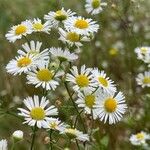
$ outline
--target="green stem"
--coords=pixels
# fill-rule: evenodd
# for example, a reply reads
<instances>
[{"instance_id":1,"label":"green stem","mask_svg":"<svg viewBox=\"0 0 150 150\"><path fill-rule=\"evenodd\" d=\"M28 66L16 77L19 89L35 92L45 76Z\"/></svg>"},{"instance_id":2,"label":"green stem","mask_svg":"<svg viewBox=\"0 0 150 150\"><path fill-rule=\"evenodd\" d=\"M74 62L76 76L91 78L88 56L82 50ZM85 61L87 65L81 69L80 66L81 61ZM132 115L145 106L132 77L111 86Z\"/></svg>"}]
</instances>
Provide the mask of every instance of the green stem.
<instances>
[{"instance_id":1,"label":"green stem","mask_svg":"<svg viewBox=\"0 0 150 150\"><path fill-rule=\"evenodd\" d=\"M15 145L14 140L13 140L11 148L11 150L14 150Z\"/></svg>"},{"instance_id":2,"label":"green stem","mask_svg":"<svg viewBox=\"0 0 150 150\"><path fill-rule=\"evenodd\" d=\"M32 140L30 150L33 150L35 138L36 132L36 123L33 130Z\"/></svg>"},{"instance_id":3,"label":"green stem","mask_svg":"<svg viewBox=\"0 0 150 150\"><path fill-rule=\"evenodd\" d=\"M78 110L78 109L75 103L69 90L68 86L66 82L64 82L65 87L69 96L71 101L72 101L73 105L77 112L79 116L84 129L84 132L86 132L86 129L83 121L79 111Z\"/></svg>"},{"instance_id":4,"label":"green stem","mask_svg":"<svg viewBox=\"0 0 150 150\"><path fill-rule=\"evenodd\" d=\"M50 141L50 150L54 149L53 148L52 135L53 130L51 129L49 133Z\"/></svg>"},{"instance_id":5,"label":"green stem","mask_svg":"<svg viewBox=\"0 0 150 150\"><path fill-rule=\"evenodd\" d=\"M79 116L79 114L80 114L84 111L82 109L77 116L76 117L75 122L73 127L76 128L77 123Z\"/></svg>"},{"instance_id":6,"label":"green stem","mask_svg":"<svg viewBox=\"0 0 150 150\"><path fill-rule=\"evenodd\" d=\"M80 147L78 141L76 139L76 143L78 150L80 150Z\"/></svg>"}]
</instances>

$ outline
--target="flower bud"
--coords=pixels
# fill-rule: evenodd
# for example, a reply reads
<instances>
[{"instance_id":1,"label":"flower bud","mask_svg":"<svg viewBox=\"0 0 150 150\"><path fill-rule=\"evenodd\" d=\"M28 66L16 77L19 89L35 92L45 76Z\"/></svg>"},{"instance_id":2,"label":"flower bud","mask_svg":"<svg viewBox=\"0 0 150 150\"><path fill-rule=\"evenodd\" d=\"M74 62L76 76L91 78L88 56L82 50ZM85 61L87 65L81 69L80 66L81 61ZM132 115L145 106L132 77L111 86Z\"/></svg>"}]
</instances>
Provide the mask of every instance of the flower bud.
<instances>
[{"instance_id":1,"label":"flower bud","mask_svg":"<svg viewBox=\"0 0 150 150\"><path fill-rule=\"evenodd\" d=\"M23 131L19 130L16 130L12 135L12 136L15 141L16 142L17 142L23 139Z\"/></svg>"}]
</instances>

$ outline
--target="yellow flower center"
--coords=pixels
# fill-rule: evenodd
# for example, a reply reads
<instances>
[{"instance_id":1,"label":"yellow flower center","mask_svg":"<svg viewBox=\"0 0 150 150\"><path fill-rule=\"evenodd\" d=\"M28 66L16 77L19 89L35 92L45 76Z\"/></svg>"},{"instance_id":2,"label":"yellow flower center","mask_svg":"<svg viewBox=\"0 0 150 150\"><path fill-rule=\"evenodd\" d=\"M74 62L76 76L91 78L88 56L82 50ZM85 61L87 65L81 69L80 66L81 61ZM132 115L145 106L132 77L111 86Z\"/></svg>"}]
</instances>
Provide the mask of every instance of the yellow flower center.
<instances>
[{"instance_id":1,"label":"yellow flower center","mask_svg":"<svg viewBox=\"0 0 150 150\"><path fill-rule=\"evenodd\" d=\"M95 103L95 96L93 95L89 95L85 96L85 104L90 108L92 108Z\"/></svg>"},{"instance_id":2,"label":"yellow flower center","mask_svg":"<svg viewBox=\"0 0 150 150\"><path fill-rule=\"evenodd\" d=\"M76 78L76 82L78 86L83 87L87 87L89 84L89 80L87 76L85 75L78 75Z\"/></svg>"},{"instance_id":3,"label":"yellow flower center","mask_svg":"<svg viewBox=\"0 0 150 150\"><path fill-rule=\"evenodd\" d=\"M101 3L101 0L92 0L92 7L95 9L99 7Z\"/></svg>"},{"instance_id":4,"label":"yellow flower center","mask_svg":"<svg viewBox=\"0 0 150 150\"><path fill-rule=\"evenodd\" d=\"M139 50L141 50L141 53L145 54L146 53L148 49L145 47L143 47Z\"/></svg>"},{"instance_id":5,"label":"yellow flower center","mask_svg":"<svg viewBox=\"0 0 150 150\"><path fill-rule=\"evenodd\" d=\"M109 98L105 100L104 106L106 111L110 113L114 112L115 111L117 107L117 103L115 99L111 98Z\"/></svg>"},{"instance_id":6,"label":"yellow flower center","mask_svg":"<svg viewBox=\"0 0 150 150\"><path fill-rule=\"evenodd\" d=\"M30 58L26 57L22 57L24 58L19 59L17 63L17 66L20 67L25 67L31 64L31 62L32 62Z\"/></svg>"},{"instance_id":7,"label":"yellow flower center","mask_svg":"<svg viewBox=\"0 0 150 150\"><path fill-rule=\"evenodd\" d=\"M86 20L82 19L78 19L75 23L75 27L76 27L80 29L85 29L89 27L89 24Z\"/></svg>"},{"instance_id":8,"label":"yellow flower center","mask_svg":"<svg viewBox=\"0 0 150 150\"><path fill-rule=\"evenodd\" d=\"M143 79L143 83L146 84L150 84L150 77L146 77Z\"/></svg>"},{"instance_id":9,"label":"yellow flower center","mask_svg":"<svg viewBox=\"0 0 150 150\"><path fill-rule=\"evenodd\" d=\"M71 139L76 138L76 130L74 129L68 128L70 129L66 129L65 132Z\"/></svg>"},{"instance_id":10,"label":"yellow flower center","mask_svg":"<svg viewBox=\"0 0 150 150\"><path fill-rule=\"evenodd\" d=\"M27 30L27 27L24 25L20 25L16 27L15 32L16 35L24 34Z\"/></svg>"},{"instance_id":11,"label":"yellow flower center","mask_svg":"<svg viewBox=\"0 0 150 150\"><path fill-rule=\"evenodd\" d=\"M46 82L52 80L53 74L50 70L46 69L42 69L40 70L39 70L37 74L37 78L41 81L45 81Z\"/></svg>"},{"instance_id":12,"label":"yellow flower center","mask_svg":"<svg viewBox=\"0 0 150 150\"><path fill-rule=\"evenodd\" d=\"M105 78L101 77L98 78L98 79L100 83L101 84L105 87L107 87L108 86L108 82Z\"/></svg>"},{"instance_id":13,"label":"yellow flower center","mask_svg":"<svg viewBox=\"0 0 150 150\"><path fill-rule=\"evenodd\" d=\"M109 54L112 56L114 56L118 54L118 49L114 48L113 48L109 50Z\"/></svg>"},{"instance_id":14,"label":"yellow flower center","mask_svg":"<svg viewBox=\"0 0 150 150\"><path fill-rule=\"evenodd\" d=\"M79 34L78 34L74 32L69 32L67 35L66 39L72 42L77 42L81 39L80 38Z\"/></svg>"},{"instance_id":15,"label":"yellow flower center","mask_svg":"<svg viewBox=\"0 0 150 150\"><path fill-rule=\"evenodd\" d=\"M51 122L50 125L51 130L52 129L56 129L58 125L56 122Z\"/></svg>"},{"instance_id":16,"label":"yellow flower center","mask_svg":"<svg viewBox=\"0 0 150 150\"><path fill-rule=\"evenodd\" d=\"M138 133L137 135L136 133L136 137L139 141L140 140L144 139L144 134L142 133Z\"/></svg>"},{"instance_id":17,"label":"yellow flower center","mask_svg":"<svg viewBox=\"0 0 150 150\"><path fill-rule=\"evenodd\" d=\"M33 28L36 30L41 31L43 29L43 25L40 23L35 23L34 25L33 23Z\"/></svg>"},{"instance_id":18,"label":"yellow flower center","mask_svg":"<svg viewBox=\"0 0 150 150\"><path fill-rule=\"evenodd\" d=\"M43 120L45 117L45 110L44 112L43 108L39 107L36 107L32 109L30 113L31 118L35 120Z\"/></svg>"},{"instance_id":19,"label":"yellow flower center","mask_svg":"<svg viewBox=\"0 0 150 150\"><path fill-rule=\"evenodd\" d=\"M62 21L67 19L67 15L61 10L59 10L55 12L55 19L59 21Z\"/></svg>"}]
</instances>

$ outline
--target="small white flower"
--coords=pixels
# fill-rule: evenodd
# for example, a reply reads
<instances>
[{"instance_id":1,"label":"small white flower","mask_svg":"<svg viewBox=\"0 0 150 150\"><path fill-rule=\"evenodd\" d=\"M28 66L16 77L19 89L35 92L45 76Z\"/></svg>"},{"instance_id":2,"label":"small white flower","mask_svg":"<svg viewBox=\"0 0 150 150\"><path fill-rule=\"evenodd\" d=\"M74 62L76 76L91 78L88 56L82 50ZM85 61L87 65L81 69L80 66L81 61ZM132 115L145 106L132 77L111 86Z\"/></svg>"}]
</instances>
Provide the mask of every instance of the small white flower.
<instances>
[{"instance_id":1,"label":"small white flower","mask_svg":"<svg viewBox=\"0 0 150 150\"><path fill-rule=\"evenodd\" d=\"M23 123L26 123L31 126L35 126L35 125L39 128L44 127L46 124L47 119L51 116L57 115L58 113L57 107L56 109L54 105L53 105L47 108L45 107L49 104L49 100L46 100L46 97L42 97L40 101L39 98L39 97L35 95L34 95L33 99L32 97L27 97L23 102L27 108L27 110L22 108L18 108L19 112L20 110L21 112L17 114L26 118L24 119L27 120Z\"/></svg>"},{"instance_id":2,"label":"small white flower","mask_svg":"<svg viewBox=\"0 0 150 150\"><path fill-rule=\"evenodd\" d=\"M74 53L70 53L69 50L65 49L65 50L60 49L62 48L56 48L52 47L51 49L50 47L50 52L52 55L52 56L56 57L61 61L59 62L67 61L72 62L77 59L78 59L78 56Z\"/></svg>"},{"instance_id":3,"label":"small white flower","mask_svg":"<svg viewBox=\"0 0 150 150\"><path fill-rule=\"evenodd\" d=\"M67 135L69 138L73 139L77 139L77 140L85 142L85 141L89 141L89 137L88 134L82 134L84 133L76 129L70 128L66 128L62 133Z\"/></svg>"},{"instance_id":4,"label":"small white flower","mask_svg":"<svg viewBox=\"0 0 150 150\"><path fill-rule=\"evenodd\" d=\"M27 73L27 72L32 70L32 69L36 68L39 62L38 58L35 56L31 55L25 56L21 56L21 55L19 56L14 59L13 59L7 64L6 68L7 72L13 75L15 75L19 74L19 75L23 73Z\"/></svg>"},{"instance_id":5,"label":"small white flower","mask_svg":"<svg viewBox=\"0 0 150 150\"><path fill-rule=\"evenodd\" d=\"M89 36L94 33L98 31L99 27L98 23L97 25L95 21L92 21L92 19L86 19L82 17L70 17L66 22L65 20L64 26L65 24L65 29L76 33L82 35Z\"/></svg>"},{"instance_id":6,"label":"small white flower","mask_svg":"<svg viewBox=\"0 0 150 150\"><path fill-rule=\"evenodd\" d=\"M85 7L87 12L92 14L93 15L99 14L99 13L103 11L103 7L107 6L107 3L105 2L101 2L101 0L86 0L86 4Z\"/></svg>"},{"instance_id":7,"label":"small white flower","mask_svg":"<svg viewBox=\"0 0 150 150\"><path fill-rule=\"evenodd\" d=\"M104 91L109 92L112 93L110 92L115 92L116 90L115 84L113 84L114 82L113 81L108 78L110 77L107 77L105 72L103 71L99 71L97 68L93 70L92 73L95 80L96 83L97 81L97 86L98 86Z\"/></svg>"},{"instance_id":8,"label":"small white flower","mask_svg":"<svg viewBox=\"0 0 150 150\"><path fill-rule=\"evenodd\" d=\"M22 45L23 50L19 50L16 52L20 55L25 56L23 57L30 55L30 54L34 56L39 57L37 58L41 61L48 61L49 57L49 52L48 48L41 51L42 42L36 41L38 42L32 41L31 40L29 44L27 43L26 43Z\"/></svg>"},{"instance_id":9,"label":"small white flower","mask_svg":"<svg viewBox=\"0 0 150 150\"><path fill-rule=\"evenodd\" d=\"M143 59L144 58L146 54L150 54L150 47L146 46L144 46L140 47L135 48L135 50L134 50L137 55L138 59Z\"/></svg>"},{"instance_id":10,"label":"small white flower","mask_svg":"<svg viewBox=\"0 0 150 150\"><path fill-rule=\"evenodd\" d=\"M45 21L46 20L53 26L51 27L57 28L61 22L63 23L69 18L72 16L73 16L77 13L72 12L70 9L66 11L66 9L65 11L63 7L61 10L57 10L56 12L50 11L47 16L46 14L44 17Z\"/></svg>"},{"instance_id":11,"label":"small white flower","mask_svg":"<svg viewBox=\"0 0 150 150\"><path fill-rule=\"evenodd\" d=\"M27 73L27 78L28 82L26 83L35 85L36 88L41 86L43 88L47 90L55 90L56 88L59 84L55 79L55 78L59 76L59 72L55 73L55 71L54 70L50 70L48 67L48 63L42 63L42 61L40 65L38 65L38 68L32 71Z\"/></svg>"},{"instance_id":12,"label":"small white flower","mask_svg":"<svg viewBox=\"0 0 150 150\"><path fill-rule=\"evenodd\" d=\"M32 32L32 25L30 21L28 20L21 22L21 24L13 26L12 28L11 26L11 30L5 35L7 39L11 42L15 42L17 39L21 39L23 37L21 36L26 36L27 34L31 34Z\"/></svg>"},{"instance_id":13,"label":"small white flower","mask_svg":"<svg viewBox=\"0 0 150 150\"><path fill-rule=\"evenodd\" d=\"M137 78L136 79L136 80L139 86L140 85L141 85L143 89L145 87L150 87L150 71L146 71L143 73L138 74Z\"/></svg>"},{"instance_id":14,"label":"small white flower","mask_svg":"<svg viewBox=\"0 0 150 150\"><path fill-rule=\"evenodd\" d=\"M73 32L70 30L66 31L61 28L59 28L59 32L60 36L59 40L63 41L62 42L67 44L72 47L72 46L76 45L75 46L79 48L79 47L83 46L82 45L81 41L87 41L90 39L83 37L85 36L82 36L79 34L75 32Z\"/></svg>"},{"instance_id":15,"label":"small white flower","mask_svg":"<svg viewBox=\"0 0 150 150\"><path fill-rule=\"evenodd\" d=\"M125 103L125 98L122 92L119 92L116 96L115 93L99 92L99 96L98 94L96 103L95 107L98 109L95 110L97 114L99 119L105 123L106 123L108 120L109 124L114 124L119 121L121 120L123 114L125 113L127 106Z\"/></svg>"},{"instance_id":16,"label":"small white flower","mask_svg":"<svg viewBox=\"0 0 150 150\"><path fill-rule=\"evenodd\" d=\"M135 145L146 145L146 140L150 140L150 135L142 131L136 134L131 135L130 139L129 139L132 144Z\"/></svg>"},{"instance_id":17,"label":"small white flower","mask_svg":"<svg viewBox=\"0 0 150 150\"><path fill-rule=\"evenodd\" d=\"M23 131L19 130L17 130L12 134L13 138L14 138L18 140L22 140L23 138Z\"/></svg>"},{"instance_id":18,"label":"small white flower","mask_svg":"<svg viewBox=\"0 0 150 150\"><path fill-rule=\"evenodd\" d=\"M74 84L73 88L75 91L84 90L88 89L92 91L94 90L96 85L95 81L93 81L93 77L91 73L92 69L90 68L86 68L84 64L81 68L81 69L79 72L76 66L73 66L71 70L70 69L71 73L70 75L69 72L66 76L66 81L72 82Z\"/></svg>"},{"instance_id":19,"label":"small white flower","mask_svg":"<svg viewBox=\"0 0 150 150\"><path fill-rule=\"evenodd\" d=\"M44 32L48 34L49 34L50 29L51 31L51 26L49 22L42 23L42 22L38 17L36 20L35 18L32 22L32 30L35 32Z\"/></svg>"},{"instance_id":20,"label":"small white flower","mask_svg":"<svg viewBox=\"0 0 150 150\"><path fill-rule=\"evenodd\" d=\"M45 128L55 130L59 130L57 131L63 132L65 130L66 126L65 124L61 122L58 118L49 118L47 121L47 123L45 127Z\"/></svg>"},{"instance_id":21,"label":"small white flower","mask_svg":"<svg viewBox=\"0 0 150 150\"><path fill-rule=\"evenodd\" d=\"M78 107L83 108L84 108L85 112L85 113L90 114L92 114L94 119L98 118L97 117L97 112L95 110L95 105L97 100L96 96L97 98L97 92L92 93L94 92L90 90L84 90L83 92L79 92L78 94L78 98L76 102L78 105Z\"/></svg>"},{"instance_id":22,"label":"small white flower","mask_svg":"<svg viewBox=\"0 0 150 150\"><path fill-rule=\"evenodd\" d=\"M7 143L8 142L4 139L3 138L0 142L0 150L8 150Z\"/></svg>"}]
</instances>

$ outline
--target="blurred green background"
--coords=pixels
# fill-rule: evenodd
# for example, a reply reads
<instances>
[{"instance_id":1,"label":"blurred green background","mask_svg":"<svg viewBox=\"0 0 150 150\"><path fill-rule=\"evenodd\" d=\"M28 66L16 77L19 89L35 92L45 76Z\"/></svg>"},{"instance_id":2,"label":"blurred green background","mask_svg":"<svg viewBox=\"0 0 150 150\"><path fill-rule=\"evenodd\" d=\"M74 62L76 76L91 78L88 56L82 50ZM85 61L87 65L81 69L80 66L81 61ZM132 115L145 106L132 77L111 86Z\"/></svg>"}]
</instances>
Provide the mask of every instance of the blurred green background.
<instances>
[{"instance_id":1,"label":"blurred green background","mask_svg":"<svg viewBox=\"0 0 150 150\"><path fill-rule=\"evenodd\" d=\"M6 64L13 58L15 57L17 51L25 41L23 40L18 41L13 44L8 42L5 37L6 32L7 33L11 26L15 25L26 19L41 18L51 10L56 10L61 8L70 9L80 15L95 19L100 25L100 30L92 42L86 44L81 48L81 52L79 60L76 64L79 65L85 64L90 67L98 67L105 70L108 75L114 80L118 87L118 90L123 91L125 94L128 105L128 110L123 121L112 126L105 125L102 123L97 123L100 129L94 136L95 142L91 149L96 150L104 149L117 150L131 150L137 149L130 144L129 143L129 138L131 134L142 130L150 132L150 116L149 118L150 110L150 96L147 94L150 93L149 89L138 87L135 81L135 78L138 73L148 70L147 66L142 62L138 60L134 52L134 48L143 45L149 45L150 41L150 30L149 25L150 16L149 11L150 1L146 0L119 0L121 1L113 0L108 0L108 5L101 14L93 17L87 14L84 8L85 0L14 0L0 0L0 80L0 105L8 114L11 108L16 112L16 108L21 106L20 99L22 100L29 95L38 94L40 90L36 90L32 87L25 84L25 77L15 77L7 74L5 68ZM26 125L22 125L22 121L18 120L15 116L5 114L0 116L0 139L3 138L9 139L14 130L20 129L25 131L25 136L27 139L31 130ZM43 35L42 37L45 47L59 46L60 42L58 40L58 34L53 33L48 36ZM39 131L39 137L36 142L37 146L36 150L46 149L46 146L41 146L42 141L46 133ZM28 143L24 140L16 146L16 150L27 149ZM61 119L67 121L71 114L62 109L61 112L63 114ZM52 99L59 98L65 106L65 100L61 93L56 96ZM30 36L29 39L41 40L35 36ZM102 142L103 147L99 147ZM58 89L59 93L62 89Z\"/></svg>"}]
</instances>

